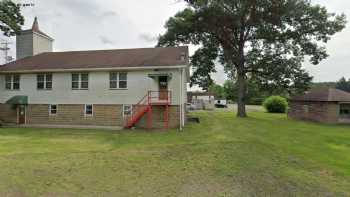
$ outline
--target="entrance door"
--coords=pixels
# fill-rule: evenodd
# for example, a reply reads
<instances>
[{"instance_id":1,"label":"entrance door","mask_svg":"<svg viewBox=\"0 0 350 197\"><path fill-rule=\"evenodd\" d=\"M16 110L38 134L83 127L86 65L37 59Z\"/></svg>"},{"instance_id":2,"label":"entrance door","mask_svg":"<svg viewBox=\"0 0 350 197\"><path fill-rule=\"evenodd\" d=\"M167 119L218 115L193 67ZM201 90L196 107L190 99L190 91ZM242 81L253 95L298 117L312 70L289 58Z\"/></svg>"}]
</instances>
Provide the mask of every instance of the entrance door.
<instances>
[{"instance_id":1,"label":"entrance door","mask_svg":"<svg viewBox=\"0 0 350 197\"><path fill-rule=\"evenodd\" d=\"M167 76L159 76L159 100L168 100L168 80Z\"/></svg>"},{"instance_id":2,"label":"entrance door","mask_svg":"<svg viewBox=\"0 0 350 197\"><path fill-rule=\"evenodd\" d=\"M19 115L18 122L20 124L25 124L26 114L26 109L25 105L19 105L18 108L18 117Z\"/></svg>"}]
</instances>

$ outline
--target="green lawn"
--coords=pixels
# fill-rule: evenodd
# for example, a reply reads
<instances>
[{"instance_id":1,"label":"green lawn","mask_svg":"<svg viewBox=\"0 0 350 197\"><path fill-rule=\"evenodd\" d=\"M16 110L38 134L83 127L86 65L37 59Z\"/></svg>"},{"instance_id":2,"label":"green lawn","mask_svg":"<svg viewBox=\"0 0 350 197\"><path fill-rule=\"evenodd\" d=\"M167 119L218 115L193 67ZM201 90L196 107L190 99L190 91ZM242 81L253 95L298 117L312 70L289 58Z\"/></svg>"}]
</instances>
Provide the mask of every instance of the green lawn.
<instances>
[{"instance_id":1,"label":"green lawn","mask_svg":"<svg viewBox=\"0 0 350 197\"><path fill-rule=\"evenodd\" d=\"M0 129L0 196L168 196L336 196L350 196L350 126L334 126L288 120L285 115L268 114L261 112L250 112L250 118L244 119L235 118L233 112L197 112L202 124L189 124L183 132L173 130L169 132L123 131L117 132L107 131L53 129Z\"/></svg>"}]
</instances>

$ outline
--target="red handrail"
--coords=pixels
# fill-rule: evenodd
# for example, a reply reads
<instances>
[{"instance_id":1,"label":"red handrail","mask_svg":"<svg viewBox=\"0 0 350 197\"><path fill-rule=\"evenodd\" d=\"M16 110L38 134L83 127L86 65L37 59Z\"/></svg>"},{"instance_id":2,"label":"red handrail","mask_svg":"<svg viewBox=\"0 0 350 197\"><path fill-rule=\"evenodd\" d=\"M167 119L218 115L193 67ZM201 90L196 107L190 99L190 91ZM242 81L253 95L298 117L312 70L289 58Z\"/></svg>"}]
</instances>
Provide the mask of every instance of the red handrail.
<instances>
[{"instance_id":1,"label":"red handrail","mask_svg":"<svg viewBox=\"0 0 350 197\"><path fill-rule=\"evenodd\" d=\"M171 91L166 91L167 90L163 91L148 91L149 97L149 104L166 104L170 105L171 104L171 100L172 94L171 96Z\"/></svg>"},{"instance_id":2,"label":"red handrail","mask_svg":"<svg viewBox=\"0 0 350 197\"><path fill-rule=\"evenodd\" d=\"M129 121L133 121L136 115L137 117L137 112L146 110L146 108L151 106L152 105L169 105L171 104L171 100L172 94L171 96L171 91L148 91L147 93L137 104L133 105L130 116L127 120L127 124L126 122L127 125Z\"/></svg>"}]
</instances>

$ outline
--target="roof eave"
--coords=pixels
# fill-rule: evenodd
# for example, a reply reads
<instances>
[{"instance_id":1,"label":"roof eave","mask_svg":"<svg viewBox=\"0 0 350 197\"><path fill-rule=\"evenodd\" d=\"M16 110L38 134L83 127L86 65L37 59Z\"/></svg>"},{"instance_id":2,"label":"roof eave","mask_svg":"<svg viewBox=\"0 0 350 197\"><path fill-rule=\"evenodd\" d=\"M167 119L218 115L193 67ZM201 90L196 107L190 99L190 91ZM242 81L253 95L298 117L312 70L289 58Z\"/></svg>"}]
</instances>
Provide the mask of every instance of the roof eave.
<instances>
[{"instance_id":1,"label":"roof eave","mask_svg":"<svg viewBox=\"0 0 350 197\"><path fill-rule=\"evenodd\" d=\"M9 70L1 71L0 69L0 73L34 73L53 72L70 72L89 71L104 71L123 70L144 70L163 69L168 69L181 68L185 68L189 66L187 65L176 65L172 66L150 66L144 67L146 66L132 67L116 67L96 68L84 68L64 69L42 69L22 70Z\"/></svg>"},{"instance_id":2,"label":"roof eave","mask_svg":"<svg viewBox=\"0 0 350 197\"><path fill-rule=\"evenodd\" d=\"M46 38L50 40L50 41L54 41L55 40L51 37L43 33L39 32L33 31L33 33Z\"/></svg>"}]
</instances>

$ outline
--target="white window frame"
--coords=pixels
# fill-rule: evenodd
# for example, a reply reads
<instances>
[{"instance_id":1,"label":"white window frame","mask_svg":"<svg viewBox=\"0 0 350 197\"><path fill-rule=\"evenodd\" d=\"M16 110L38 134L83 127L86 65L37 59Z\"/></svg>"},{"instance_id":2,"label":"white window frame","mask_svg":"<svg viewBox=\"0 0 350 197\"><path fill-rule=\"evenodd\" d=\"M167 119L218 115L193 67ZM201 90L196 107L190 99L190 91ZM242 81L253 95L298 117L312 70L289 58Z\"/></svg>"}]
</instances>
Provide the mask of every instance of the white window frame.
<instances>
[{"instance_id":1,"label":"white window frame","mask_svg":"<svg viewBox=\"0 0 350 197\"><path fill-rule=\"evenodd\" d=\"M119 83L118 78L119 80L119 76L118 72L110 72L109 75L109 88L112 89L118 89L118 85ZM111 87L111 82L115 82L116 83L116 87ZM115 74L116 75L116 79L114 79L112 80L111 76Z\"/></svg>"},{"instance_id":2,"label":"white window frame","mask_svg":"<svg viewBox=\"0 0 350 197\"><path fill-rule=\"evenodd\" d=\"M52 116L56 116L58 112L58 104L50 104L49 107L49 115ZM55 105L56 107L56 113L52 113L52 106Z\"/></svg>"},{"instance_id":3,"label":"white window frame","mask_svg":"<svg viewBox=\"0 0 350 197\"><path fill-rule=\"evenodd\" d=\"M133 107L131 104L124 104L123 107L123 117L130 116L132 115L132 111ZM127 107L129 107L129 110L124 109ZM129 114L126 114L127 111L129 111Z\"/></svg>"},{"instance_id":4,"label":"white window frame","mask_svg":"<svg viewBox=\"0 0 350 197\"><path fill-rule=\"evenodd\" d=\"M124 89L124 90L128 88L128 73L126 72L110 72L109 79L109 89L116 90L114 89L119 89L123 90ZM126 74L126 80L120 80L120 74ZM123 88L120 87L120 82L122 82L122 81L126 82L126 86L127 87ZM112 80L111 77L112 74L116 74L117 78ZM111 87L111 82L116 82L116 86L118 87Z\"/></svg>"},{"instance_id":5,"label":"white window frame","mask_svg":"<svg viewBox=\"0 0 350 197\"><path fill-rule=\"evenodd\" d=\"M38 74L37 75L37 90L52 90L53 86L53 77L52 73L40 73ZM38 84L39 82L38 77L39 75L43 75L44 76L43 80L44 78L44 81L39 81L43 83L44 83L44 87L42 89L38 88ZM51 88L47 88L47 82L51 82ZM51 75L51 81L49 81L47 80L47 76L48 76Z\"/></svg>"},{"instance_id":6,"label":"white window frame","mask_svg":"<svg viewBox=\"0 0 350 197\"><path fill-rule=\"evenodd\" d=\"M72 90L88 90L89 88L89 77L90 79L89 73L71 73L71 86ZM82 82L86 82L88 83L88 87L86 88L82 88ZM83 75L86 74L87 76L87 81L82 81L82 75ZM78 81L73 81L73 75L78 75ZM73 82L77 82L78 83L78 87L77 88L73 88Z\"/></svg>"},{"instance_id":7,"label":"white window frame","mask_svg":"<svg viewBox=\"0 0 350 197\"><path fill-rule=\"evenodd\" d=\"M128 77L128 73L126 72L119 72L118 75L118 88L121 89L127 89L128 87L128 79L127 81ZM126 87L125 88L121 88L120 86L120 82L126 82ZM121 74L125 74L126 75L126 79L125 80L121 80L120 77Z\"/></svg>"},{"instance_id":8,"label":"white window frame","mask_svg":"<svg viewBox=\"0 0 350 197\"><path fill-rule=\"evenodd\" d=\"M19 91L21 88L21 76L18 74L7 74L9 75L5 75L5 89L8 90ZM15 85L14 80L15 76L18 76L19 79L18 84L19 84L19 88L18 89L14 89L14 83ZM10 81L9 83L6 79L6 77L10 77ZM7 84L10 84L10 88L7 88Z\"/></svg>"},{"instance_id":9,"label":"white window frame","mask_svg":"<svg viewBox=\"0 0 350 197\"><path fill-rule=\"evenodd\" d=\"M84 107L84 115L90 117L94 115L94 105L92 104L85 104ZM91 114L87 114L86 111L87 113L87 106L90 105L91 105Z\"/></svg>"}]
</instances>

